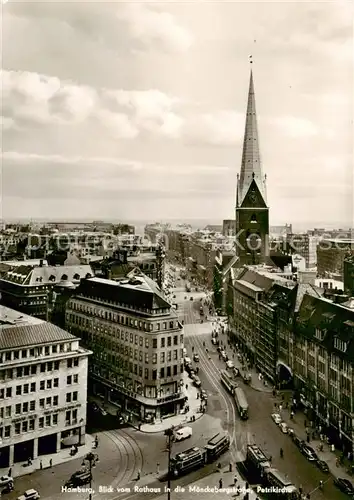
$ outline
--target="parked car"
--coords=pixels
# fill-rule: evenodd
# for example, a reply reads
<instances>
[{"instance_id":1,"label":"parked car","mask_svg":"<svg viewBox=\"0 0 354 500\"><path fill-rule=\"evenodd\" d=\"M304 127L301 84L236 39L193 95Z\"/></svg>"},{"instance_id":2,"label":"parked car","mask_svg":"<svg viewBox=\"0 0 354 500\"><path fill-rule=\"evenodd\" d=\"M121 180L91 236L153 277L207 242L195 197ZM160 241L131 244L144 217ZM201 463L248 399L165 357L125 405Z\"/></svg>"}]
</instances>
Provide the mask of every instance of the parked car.
<instances>
[{"instance_id":1,"label":"parked car","mask_svg":"<svg viewBox=\"0 0 354 500\"><path fill-rule=\"evenodd\" d=\"M174 440L177 441L181 441L185 439L190 438L192 435L192 428L190 427L183 427L174 432Z\"/></svg>"},{"instance_id":2,"label":"parked car","mask_svg":"<svg viewBox=\"0 0 354 500\"><path fill-rule=\"evenodd\" d=\"M9 484L13 484L14 482L14 480L11 476L5 475L1 477L0 478L0 487L4 487L8 485Z\"/></svg>"},{"instance_id":3,"label":"parked car","mask_svg":"<svg viewBox=\"0 0 354 500\"><path fill-rule=\"evenodd\" d=\"M279 427L284 434L287 434L288 432L288 427L286 423L285 422L281 422L279 425Z\"/></svg>"},{"instance_id":4,"label":"parked car","mask_svg":"<svg viewBox=\"0 0 354 500\"><path fill-rule=\"evenodd\" d=\"M193 379L193 383L196 387L200 387L201 386L201 382L198 376L195 375Z\"/></svg>"},{"instance_id":5,"label":"parked car","mask_svg":"<svg viewBox=\"0 0 354 500\"><path fill-rule=\"evenodd\" d=\"M233 369L234 367L234 365L233 361L229 360L227 361L226 362L226 367L229 369Z\"/></svg>"},{"instance_id":6,"label":"parked car","mask_svg":"<svg viewBox=\"0 0 354 500\"><path fill-rule=\"evenodd\" d=\"M343 492L351 496L354 495L354 488L352 483L348 480L344 478L335 478L334 481L335 486L337 487Z\"/></svg>"},{"instance_id":7,"label":"parked car","mask_svg":"<svg viewBox=\"0 0 354 500\"><path fill-rule=\"evenodd\" d=\"M207 392L203 389L204 390L201 390L200 394L200 398L203 402L203 400L206 401L207 401L208 397Z\"/></svg>"},{"instance_id":8,"label":"parked car","mask_svg":"<svg viewBox=\"0 0 354 500\"><path fill-rule=\"evenodd\" d=\"M271 416L272 420L278 425L282 422L282 419L280 415L275 413L274 412Z\"/></svg>"},{"instance_id":9,"label":"parked car","mask_svg":"<svg viewBox=\"0 0 354 500\"><path fill-rule=\"evenodd\" d=\"M228 361L228 357L225 351L221 351L220 353L222 358L224 361Z\"/></svg>"},{"instance_id":10,"label":"parked car","mask_svg":"<svg viewBox=\"0 0 354 500\"><path fill-rule=\"evenodd\" d=\"M217 345L218 342L216 338L214 336L211 340L211 341L213 345Z\"/></svg>"},{"instance_id":11,"label":"parked car","mask_svg":"<svg viewBox=\"0 0 354 500\"><path fill-rule=\"evenodd\" d=\"M18 497L17 500L36 500L40 499L40 497L39 493L35 490L34 489L30 489L26 491L25 490L24 494Z\"/></svg>"},{"instance_id":12,"label":"parked car","mask_svg":"<svg viewBox=\"0 0 354 500\"><path fill-rule=\"evenodd\" d=\"M8 483L4 488L0 489L0 498L2 494L3 495L10 493L14 490L14 484L12 483Z\"/></svg>"},{"instance_id":13,"label":"parked car","mask_svg":"<svg viewBox=\"0 0 354 500\"><path fill-rule=\"evenodd\" d=\"M322 460L318 460L317 459L316 464L320 470L326 473L329 473L329 468L326 462Z\"/></svg>"},{"instance_id":14,"label":"parked car","mask_svg":"<svg viewBox=\"0 0 354 500\"><path fill-rule=\"evenodd\" d=\"M198 354L196 352L193 357L193 359L195 362L199 362L200 359Z\"/></svg>"},{"instance_id":15,"label":"parked car","mask_svg":"<svg viewBox=\"0 0 354 500\"><path fill-rule=\"evenodd\" d=\"M292 436L293 441L298 448L301 449L305 445L305 441L301 440L300 438L295 435Z\"/></svg>"},{"instance_id":16,"label":"parked car","mask_svg":"<svg viewBox=\"0 0 354 500\"><path fill-rule=\"evenodd\" d=\"M92 479L92 475L91 475L89 470L85 469L84 469L74 473L71 477L65 484L68 487L75 487L85 485L89 483Z\"/></svg>"},{"instance_id":17,"label":"parked car","mask_svg":"<svg viewBox=\"0 0 354 500\"><path fill-rule=\"evenodd\" d=\"M315 451L311 447L306 444L304 444L301 449L302 452L306 458L310 461L314 461L318 460L318 458Z\"/></svg>"},{"instance_id":18,"label":"parked car","mask_svg":"<svg viewBox=\"0 0 354 500\"><path fill-rule=\"evenodd\" d=\"M223 348L220 346L218 346L217 351L221 354L222 351L223 353Z\"/></svg>"}]
</instances>

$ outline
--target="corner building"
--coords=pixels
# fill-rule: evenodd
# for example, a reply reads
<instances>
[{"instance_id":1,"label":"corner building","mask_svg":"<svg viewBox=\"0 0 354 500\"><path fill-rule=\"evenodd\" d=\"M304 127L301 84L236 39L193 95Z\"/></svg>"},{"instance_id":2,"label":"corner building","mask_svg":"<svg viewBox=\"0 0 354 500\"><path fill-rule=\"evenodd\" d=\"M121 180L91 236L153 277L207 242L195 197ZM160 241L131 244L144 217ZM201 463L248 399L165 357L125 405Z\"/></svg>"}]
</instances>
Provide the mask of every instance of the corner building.
<instances>
[{"instance_id":1,"label":"corner building","mask_svg":"<svg viewBox=\"0 0 354 500\"><path fill-rule=\"evenodd\" d=\"M61 448L75 444L85 444L86 407L88 362L90 352L80 347L78 338L56 326L36 318L31 317L0 305L0 468L11 467L14 463L23 462L44 455L59 452Z\"/></svg>"},{"instance_id":2,"label":"corner building","mask_svg":"<svg viewBox=\"0 0 354 500\"><path fill-rule=\"evenodd\" d=\"M82 338L83 344L93 350L89 371L89 383L94 394L103 394L106 402L115 405L119 411L129 414L131 418L143 421L161 418L170 415L178 414L184 402L183 383L183 328L174 309L166 300L155 282L140 272L138 276L130 274L130 278L115 281L98 278L87 279L82 281L75 294L67 303L66 318L67 329Z\"/></svg>"}]
</instances>

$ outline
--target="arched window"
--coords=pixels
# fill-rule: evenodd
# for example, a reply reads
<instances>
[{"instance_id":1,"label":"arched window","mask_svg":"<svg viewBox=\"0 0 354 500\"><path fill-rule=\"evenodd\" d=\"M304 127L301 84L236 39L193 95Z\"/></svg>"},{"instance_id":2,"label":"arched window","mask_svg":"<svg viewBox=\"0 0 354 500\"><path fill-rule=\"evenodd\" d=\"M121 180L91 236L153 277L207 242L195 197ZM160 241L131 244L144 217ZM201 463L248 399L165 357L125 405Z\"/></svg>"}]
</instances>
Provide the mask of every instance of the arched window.
<instances>
[{"instance_id":1,"label":"arched window","mask_svg":"<svg viewBox=\"0 0 354 500\"><path fill-rule=\"evenodd\" d=\"M50 283L51 282L55 282L56 280L56 279L55 275L51 275L49 278Z\"/></svg>"},{"instance_id":2,"label":"arched window","mask_svg":"<svg viewBox=\"0 0 354 500\"><path fill-rule=\"evenodd\" d=\"M80 280L80 276L77 272L73 277L74 280Z\"/></svg>"},{"instance_id":3,"label":"arched window","mask_svg":"<svg viewBox=\"0 0 354 500\"><path fill-rule=\"evenodd\" d=\"M68 276L65 274L63 274L61 278L61 281L65 281L68 280Z\"/></svg>"}]
</instances>

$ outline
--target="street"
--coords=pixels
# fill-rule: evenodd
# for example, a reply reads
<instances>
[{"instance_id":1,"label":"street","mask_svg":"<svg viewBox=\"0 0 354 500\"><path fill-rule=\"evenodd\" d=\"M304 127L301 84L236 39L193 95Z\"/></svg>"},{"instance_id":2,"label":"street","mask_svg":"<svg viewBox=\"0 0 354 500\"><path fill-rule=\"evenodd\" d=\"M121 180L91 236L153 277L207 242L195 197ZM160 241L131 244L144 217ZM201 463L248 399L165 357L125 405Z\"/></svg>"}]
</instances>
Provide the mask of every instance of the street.
<instances>
[{"instance_id":1,"label":"street","mask_svg":"<svg viewBox=\"0 0 354 500\"><path fill-rule=\"evenodd\" d=\"M302 486L304 493L311 493L311 500L335 499L342 500L348 498L334 486L332 477L324 475L315 465L308 462L296 447L288 435L283 434L271 418L275 400L269 392L258 391L240 381L248 400L250 417L247 421L240 421L233 399L220 383L220 371L226 368L211 340L212 324L204 319L201 324L200 309L201 299L205 294L201 292L185 292L183 280L174 291L174 302L178 304L178 313L184 321L185 333L185 344L189 356L192 357L192 350L200 355L199 374L203 387L208 393L207 413L194 423L189 424L193 429L193 436L186 441L173 444L172 455L194 446L203 447L209 438L224 429L230 434L232 442L231 451L220 458L222 464L241 462L245 459L247 444L256 443L272 460L273 466L285 473L297 487ZM93 470L93 498L112 500L116 499L141 498L142 492L134 492L134 486L164 489L165 484L157 474L157 462L161 473L167 470L167 459L166 438L163 433L144 433L132 428L127 428L98 432L99 445L95 452L99 457L99 461ZM16 498L26 490L33 488L39 491L42 497L51 500L68 499L75 500L88 498L88 493L61 492L61 488L71 475L82 467L82 459L78 459L24 476L16 478L14 492L5 496L10 500ZM215 472L216 463L193 472L171 483L173 487L186 485ZM116 487L121 488L129 484L130 492L117 492ZM157 497L157 492L144 492L144 498ZM325 482L323 492L318 489L320 479ZM215 476L210 476L210 485L215 486ZM221 335L223 343L227 344L227 335ZM280 458L279 448L284 449L284 457ZM140 470L141 478L137 482L137 475ZM112 486L113 491L107 487Z\"/></svg>"}]
</instances>

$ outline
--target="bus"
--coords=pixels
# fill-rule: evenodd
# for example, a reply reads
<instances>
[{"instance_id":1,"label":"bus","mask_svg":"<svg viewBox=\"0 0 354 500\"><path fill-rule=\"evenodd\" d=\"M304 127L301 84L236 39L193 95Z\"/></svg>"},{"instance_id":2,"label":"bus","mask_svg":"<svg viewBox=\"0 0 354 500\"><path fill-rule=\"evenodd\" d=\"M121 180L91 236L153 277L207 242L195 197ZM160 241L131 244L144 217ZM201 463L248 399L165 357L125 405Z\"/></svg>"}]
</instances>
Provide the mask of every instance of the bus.
<instances>
[{"instance_id":1,"label":"bus","mask_svg":"<svg viewBox=\"0 0 354 500\"><path fill-rule=\"evenodd\" d=\"M171 458L170 472L173 477L177 477L193 469L203 466L207 463L207 449L203 448L194 447L177 454L175 457Z\"/></svg>"},{"instance_id":2,"label":"bus","mask_svg":"<svg viewBox=\"0 0 354 500\"><path fill-rule=\"evenodd\" d=\"M247 420L249 416L248 413L248 403L243 390L242 389L242 388L237 387L235 390L234 395L237 409L242 420Z\"/></svg>"},{"instance_id":3,"label":"bus","mask_svg":"<svg viewBox=\"0 0 354 500\"><path fill-rule=\"evenodd\" d=\"M283 500L297 500L299 497L299 493L297 489L286 476L274 468L270 468L265 471L265 481L267 486L274 487L275 492L270 495L272 499Z\"/></svg>"},{"instance_id":4,"label":"bus","mask_svg":"<svg viewBox=\"0 0 354 500\"><path fill-rule=\"evenodd\" d=\"M230 375L226 370L222 370L221 373L221 381L228 391L229 392L233 395L235 391L238 386L236 382L234 381Z\"/></svg>"},{"instance_id":5,"label":"bus","mask_svg":"<svg viewBox=\"0 0 354 500\"><path fill-rule=\"evenodd\" d=\"M210 463L214 461L221 455L229 449L230 445L230 438L228 434L224 433L218 433L210 439L205 447L207 451L207 461Z\"/></svg>"}]
</instances>

